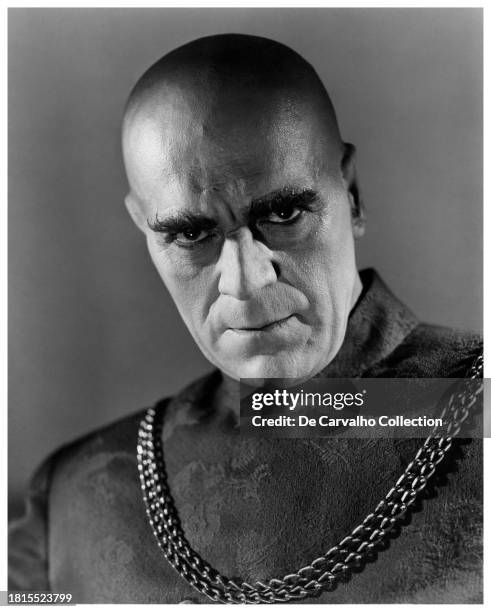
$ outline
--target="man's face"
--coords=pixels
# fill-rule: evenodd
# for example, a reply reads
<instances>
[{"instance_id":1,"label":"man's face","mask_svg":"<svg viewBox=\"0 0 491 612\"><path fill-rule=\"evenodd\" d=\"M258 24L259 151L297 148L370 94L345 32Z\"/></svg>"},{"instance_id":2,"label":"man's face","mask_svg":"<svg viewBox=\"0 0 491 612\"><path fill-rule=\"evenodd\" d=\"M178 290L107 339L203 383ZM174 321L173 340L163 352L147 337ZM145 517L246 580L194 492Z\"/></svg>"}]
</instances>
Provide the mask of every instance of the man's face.
<instances>
[{"instance_id":1,"label":"man's face","mask_svg":"<svg viewBox=\"0 0 491 612\"><path fill-rule=\"evenodd\" d=\"M205 356L231 378L292 378L303 380L315 375L333 359L343 342L349 312L359 292L359 278L356 270L349 193L341 172L341 152L330 142L321 118L306 103L282 99L263 107L256 99L213 102L183 100L178 92L163 104L156 104L136 118L124 138L125 160L131 188L126 203L146 235L149 252L186 325Z\"/></svg>"}]
</instances>

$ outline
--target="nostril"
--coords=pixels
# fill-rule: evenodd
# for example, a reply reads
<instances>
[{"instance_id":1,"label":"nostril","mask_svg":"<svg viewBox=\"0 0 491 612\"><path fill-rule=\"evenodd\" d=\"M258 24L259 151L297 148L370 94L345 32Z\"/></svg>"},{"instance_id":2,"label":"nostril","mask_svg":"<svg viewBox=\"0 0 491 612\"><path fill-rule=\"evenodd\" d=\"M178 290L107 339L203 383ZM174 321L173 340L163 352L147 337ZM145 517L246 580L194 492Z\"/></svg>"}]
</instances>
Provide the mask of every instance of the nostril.
<instances>
[{"instance_id":1,"label":"nostril","mask_svg":"<svg viewBox=\"0 0 491 612\"><path fill-rule=\"evenodd\" d=\"M277 278L279 278L280 274L280 270L279 266L276 262L272 262L272 265L275 272Z\"/></svg>"}]
</instances>

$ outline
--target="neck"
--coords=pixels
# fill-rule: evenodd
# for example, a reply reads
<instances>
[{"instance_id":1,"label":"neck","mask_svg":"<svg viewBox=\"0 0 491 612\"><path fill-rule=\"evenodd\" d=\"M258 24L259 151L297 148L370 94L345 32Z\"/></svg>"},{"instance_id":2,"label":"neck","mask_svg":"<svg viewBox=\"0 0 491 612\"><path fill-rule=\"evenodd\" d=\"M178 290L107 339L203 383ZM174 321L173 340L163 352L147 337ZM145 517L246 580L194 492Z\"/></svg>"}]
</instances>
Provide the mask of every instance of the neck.
<instances>
[{"instance_id":1,"label":"neck","mask_svg":"<svg viewBox=\"0 0 491 612\"><path fill-rule=\"evenodd\" d=\"M353 309L357 303L362 294L363 289L363 285L358 270L356 272L353 289L351 297L350 314Z\"/></svg>"},{"instance_id":2,"label":"neck","mask_svg":"<svg viewBox=\"0 0 491 612\"><path fill-rule=\"evenodd\" d=\"M213 400L213 406L216 414L221 414L225 418L231 418L234 425L239 424L240 410L240 382L234 379L222 372L222 380L215 393Z\"/></svg>"}]
</instances>

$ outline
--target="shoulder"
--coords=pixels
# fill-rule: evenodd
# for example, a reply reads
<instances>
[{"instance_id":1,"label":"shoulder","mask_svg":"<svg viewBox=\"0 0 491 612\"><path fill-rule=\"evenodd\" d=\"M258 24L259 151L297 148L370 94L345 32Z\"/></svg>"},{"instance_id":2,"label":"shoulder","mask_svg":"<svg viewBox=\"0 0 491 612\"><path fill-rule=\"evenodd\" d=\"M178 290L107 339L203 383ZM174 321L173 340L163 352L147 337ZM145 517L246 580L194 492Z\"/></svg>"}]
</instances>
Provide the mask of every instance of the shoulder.
<instances>
[{"instance_id":1,"label":"shoulder","mask_svg":"<svg viewBox=\"0 0 491 612\"><path fill-rule=\"evenodd\" d=\"M46 458L38 469L43 475L44 490L51 490L62 481L64 485L74 480L73 476L87 480L102 472L118 477L127 471L128 463L136 463L137 438L140 424L148 408L146 407L116 420L76 438L56 449ZM155 405L166 410L170 417L179 408L178 418L182 421L198 392L211 392L216 386L220 374L216 371L212 371L191 383L174 397L169 396L159 400ZM176 399L180 400L176 402L170 401Z\"/></svg>"},{"instance_id":2,"label":"shoulder","mask_svg":"<svg viewBox=\"0 0 491 612\"><path fill-rule=\"evenodd\" d=\"M420 323L407 337L405 343L408 347L413 346L424 350L428 353L432 351L450 359L472 357L482 349L482 337L479 333L461 330L443 326Z\"/></svg>"},{"instance_id":3,"label":"shoulder","mask_svg":"<svg viewBox=\"0 0 491 612\"><path fill-rule=\"evenodd\" d=\"M140 423L148 409L144 408L87 433L72 440L52 452L44 463L50 463L50 489L56 488L56 484L61 481L74 480L74 476L78 477L84 474L88 476L102 470L115 469L116 471L129 461L133 463L136 459L137 436ZM160 402L167 403L167 398Z\"/></svg>"},{"instance_id":4,"label":"shoulder","mask_svg":"<svg viewBox=\"0 0 491 612\"><path fill-rule=\"evenodd\" d=\"M137 487L136 469L127 470L129 462L136 463L136 449L138 428L146 410L141 410L75 439L51 452L38 466L30 479L24 498L24 514L11 523L9 529L9 585L12 590L50 590L50 567L56 564L57 554L50 558L51 540L59 541L78 528L80 516L94 517L90 510L97 507L93 498L103 504L107 502L107 495L111 488L124 486L129 490L127 472L135 473L133 489ZM90 524L79 531L87 536L90 531Z\"/></svg>"},{"instance_id":5,"label":"shoulder","mask_svg":"<svg viewBox=\"0 0 491 612\"><path fill-rule=\"evenodd\" d=\"M390 355L374 367L370 375L379 376L383 375L407 377L465 377L477 357L482 354L483 346L482 336L476 332L470 332L443 326L420 323L411 331Z\"/></svg>"}]
</instances>

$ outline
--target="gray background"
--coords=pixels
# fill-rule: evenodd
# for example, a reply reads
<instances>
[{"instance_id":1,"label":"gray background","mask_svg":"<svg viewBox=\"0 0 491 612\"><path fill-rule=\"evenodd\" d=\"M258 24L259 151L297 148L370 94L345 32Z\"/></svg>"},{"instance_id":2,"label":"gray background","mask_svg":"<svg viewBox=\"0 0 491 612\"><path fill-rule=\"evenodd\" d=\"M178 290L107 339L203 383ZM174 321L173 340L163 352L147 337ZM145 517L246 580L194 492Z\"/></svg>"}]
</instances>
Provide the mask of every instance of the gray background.
<instances>
[{"instance_id":1,"label":"gray background","mask_svg":"<svg viewBox=\"0 0 491 612\"><path fill-rule=\"evenodd\" d=\"M210 367L195 347L148 258L142 238L124 210L125 181L119 147L119 125L125 97L142 71L168 50L199 36L222 32L239 32L262 35L287 43L312 63L332 94L344 138L358 145L359 178L368 213L367 235L359 245L359 267L375 266L395 292L425 321L478 330L482 328L482 11L473 9L9 9L9 317L10 333L9 464L12 510L17 511L19 491L39 460L56 446L171 393Z\"/></svg>"}]
</instances>

